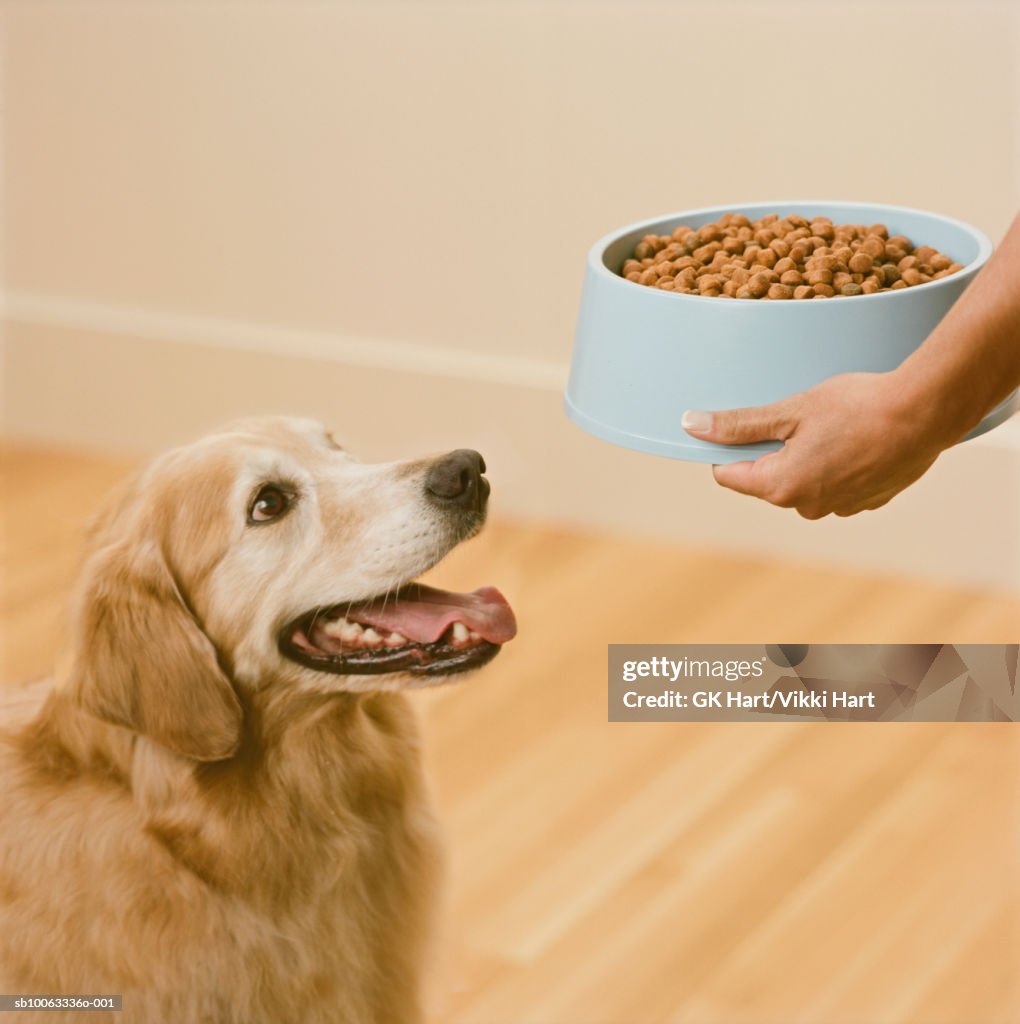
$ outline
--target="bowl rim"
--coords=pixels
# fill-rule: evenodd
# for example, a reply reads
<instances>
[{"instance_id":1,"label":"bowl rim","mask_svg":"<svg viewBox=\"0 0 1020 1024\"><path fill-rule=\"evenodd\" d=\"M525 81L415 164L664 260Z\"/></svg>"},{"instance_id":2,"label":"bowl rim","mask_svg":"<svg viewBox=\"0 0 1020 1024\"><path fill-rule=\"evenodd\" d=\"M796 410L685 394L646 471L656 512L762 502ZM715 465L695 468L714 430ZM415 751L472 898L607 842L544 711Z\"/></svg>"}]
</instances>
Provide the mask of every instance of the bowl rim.
<instances>
[{"instance_id":1,"label":"bowl rim","mask_svg":"<svg viewBox=\"0 0 1020 1024\"><path fill-rule=\"evenodd\" d=\"M587 263L588 271L632 288L640 288L650 296L657 295L656 300L711 302L734 308L760 308L764 303L739 301L729 297L692 295L643 286L628 280L606 266L603 257L606 249L625 235L638 231L645 233L654 226L673 219L725 214L729 212L745 212L779 206L826 206L848 211L867 210L918 215L960 229L977 243L978 255L956 274L908 288L882 291L867 295L829 297L824 305L827 309L830 302L888 300L901 295L917 294L920 290L951 286L972 277L984 266L994 249L986 234L966 221L921 209L893 204L845 200L799 199L732 203L679 211L645 219L614 230L603 236L589 249ZM790 306L816 308L812 302L788 300L767 303L766 308ZM763 212L776 212L773 208Z\"/></svg>"}]
</instances>

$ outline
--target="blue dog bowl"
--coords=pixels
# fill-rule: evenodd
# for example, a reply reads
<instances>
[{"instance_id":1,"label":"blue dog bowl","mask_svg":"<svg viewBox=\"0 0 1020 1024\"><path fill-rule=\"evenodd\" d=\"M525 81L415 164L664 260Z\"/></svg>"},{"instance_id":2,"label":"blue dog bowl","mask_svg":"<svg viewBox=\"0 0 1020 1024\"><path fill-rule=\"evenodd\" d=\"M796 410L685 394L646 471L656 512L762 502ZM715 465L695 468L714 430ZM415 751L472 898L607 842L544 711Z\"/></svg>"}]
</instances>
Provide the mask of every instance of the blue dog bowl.
<instances>
[{"instance_id":1,"label":"blue dog bowl","mask_svg":"<svg viewBox=\"0 0 1020 1024\"><path fill-rule=\"evenodd\" d=\"M846 202L800 201L727 206L678 213L628 226L601 239L589 252L565 406L570 419L594 436L629 448L688 461L723 463L752 459L781 448L780 442L727 446L696 440L679 424L685 409L716 410L767 404L804 390L829 377L850 371L891 371L925 340L988 259L993 247L983 233L958 220L903 207ZM753 220L770 213L830 217L834 223L885 223L891 235L903 234L917 246L931 245L965 267L954 275L910 288L818 301L748 301L681 294L638 285L619 276L620 267L645 233L669 234L680 224L698 228L728 212L741 212ZM1005 420L1019 407L1016 391L967 436L977 436Z\"/></svg>"}]
</instances>

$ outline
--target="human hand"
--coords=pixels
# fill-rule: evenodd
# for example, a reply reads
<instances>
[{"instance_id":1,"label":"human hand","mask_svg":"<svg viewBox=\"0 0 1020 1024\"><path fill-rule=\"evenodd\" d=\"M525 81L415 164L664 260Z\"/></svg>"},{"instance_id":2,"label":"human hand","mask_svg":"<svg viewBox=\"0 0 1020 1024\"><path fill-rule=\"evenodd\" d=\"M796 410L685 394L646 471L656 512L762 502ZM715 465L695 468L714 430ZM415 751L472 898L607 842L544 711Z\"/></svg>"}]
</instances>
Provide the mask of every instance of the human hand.
<instances>
[{"instance_id":1,"label":"human hand","mask_svg":"<svg viewBox=\"0 0 1020 1024\"><path fill-rule=\"evenodd\" d=\"M768 406L711 412L686 411L682 423L687 432L698 439L724 444L743 444L775 439L786 442L782 449L758 459L713 467L715 478L721 485L783 507L793 507L805 518L818 519L833 512L842 517L881 507L925 473L943 449L959 438L948 436L938 421L938 410L911 389L896 370L888 373L851 373L827 379L811 389Z\"/></svg>"}]
</instances>

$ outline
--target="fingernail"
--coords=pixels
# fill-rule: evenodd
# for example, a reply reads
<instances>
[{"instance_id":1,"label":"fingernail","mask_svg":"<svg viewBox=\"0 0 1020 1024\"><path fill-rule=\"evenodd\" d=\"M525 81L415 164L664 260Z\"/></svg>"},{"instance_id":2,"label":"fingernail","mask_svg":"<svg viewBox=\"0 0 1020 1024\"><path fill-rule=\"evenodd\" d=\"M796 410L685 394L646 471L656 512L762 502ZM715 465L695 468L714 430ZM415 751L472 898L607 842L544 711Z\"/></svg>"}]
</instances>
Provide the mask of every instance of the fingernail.
<instances>
[{"instance_id":1,"label":"fingernail","mask_svg":"<svg viewBox=\"0 0 1020 1024\"><path fill-rule=\"evenodd\" d=\"M698 433L707 433L711 431L713 419L711 414L707 412L689 410L683 413L681 423L682 427L686 430Z\"/></svg>"}]
</instances>

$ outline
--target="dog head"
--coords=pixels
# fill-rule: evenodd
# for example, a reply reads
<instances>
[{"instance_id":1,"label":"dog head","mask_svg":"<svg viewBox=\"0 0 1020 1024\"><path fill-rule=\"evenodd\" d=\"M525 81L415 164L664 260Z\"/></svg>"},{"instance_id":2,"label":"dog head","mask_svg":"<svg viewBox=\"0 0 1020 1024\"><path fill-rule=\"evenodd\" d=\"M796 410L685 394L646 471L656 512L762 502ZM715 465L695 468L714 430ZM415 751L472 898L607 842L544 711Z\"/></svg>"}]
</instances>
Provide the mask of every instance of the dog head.
<instances>
[{"instance_id":1,"label":"dog head","mask_svg":"<svg viewBox=\"0 0 1020 1024\"><path fill-rule=\"evenodd\" d=\"M436 458L373 465L361 464L341 449L320 424L288 417L247 420L155 459L102 515L92 536L77 605L75 662L79 700L93 714L147 735L175 752L203 761L230 757L240 741L244 696L272 686L325 692L385 690L432 683L488 662L515 633L513 612L495 588L459 595L414 583L414 579L483 526L489 489L480 455L463 449Z\"/></svg>"}]
</instances>

